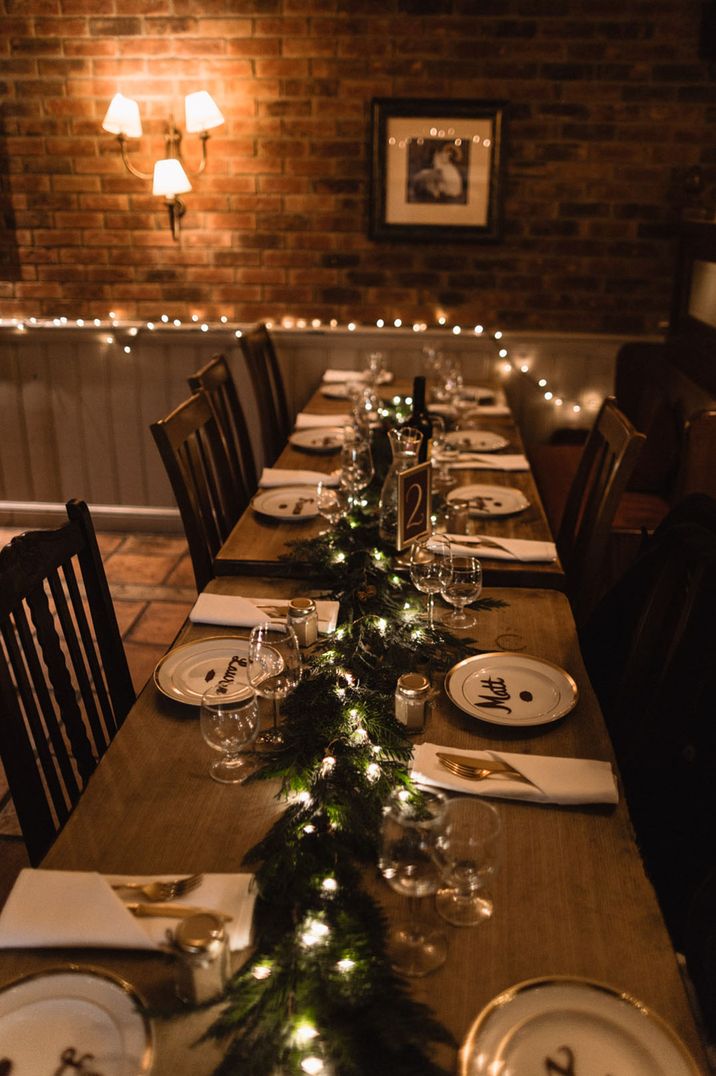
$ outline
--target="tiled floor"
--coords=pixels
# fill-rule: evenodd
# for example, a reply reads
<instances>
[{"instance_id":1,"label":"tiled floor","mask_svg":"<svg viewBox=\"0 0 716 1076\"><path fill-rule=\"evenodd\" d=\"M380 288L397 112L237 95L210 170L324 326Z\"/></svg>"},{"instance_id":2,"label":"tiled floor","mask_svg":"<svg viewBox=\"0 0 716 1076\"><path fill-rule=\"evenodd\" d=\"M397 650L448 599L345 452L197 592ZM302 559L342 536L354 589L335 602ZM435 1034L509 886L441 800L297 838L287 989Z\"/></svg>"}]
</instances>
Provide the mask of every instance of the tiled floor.
<instances>
[{"instance_id":1,"label":"tiled floor","mask_svg":"<svg viewBox=\"0 0 716 1076\"><path fill-rule=\"evenodd\" d=\"M135 688L138 692L153 671L157 661L171 643L186 617L196 597L193 574L185 540L181 536L98 533L98 539ZM24 847L3 773L0 766L0 905L3 900L19 868L27 863ZM22 529L0 528L0 548Z\"/></svg>"}]
</instances>

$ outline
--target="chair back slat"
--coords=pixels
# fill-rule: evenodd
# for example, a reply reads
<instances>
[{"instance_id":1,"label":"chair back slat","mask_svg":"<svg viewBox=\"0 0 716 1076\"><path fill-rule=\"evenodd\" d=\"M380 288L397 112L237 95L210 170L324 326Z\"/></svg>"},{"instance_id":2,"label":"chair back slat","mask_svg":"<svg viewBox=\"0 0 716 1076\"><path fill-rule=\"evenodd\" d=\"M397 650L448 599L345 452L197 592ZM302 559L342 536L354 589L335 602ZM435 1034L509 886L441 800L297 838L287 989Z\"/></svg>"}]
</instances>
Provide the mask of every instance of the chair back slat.
<instances>
[{"instance_id":1,"label":"chair back slat","mask_svg":"<svg viewBox=\"0 0 716 1076\"><path fill-rule=\"evenodd\" d=\"M251 379L260 419L264 464L272 464L282 449L290 431L290 420L282 374L270 334L265 324L260 324L243 334L240 341Z\"/></svg>"},{"instance_id":2,"label":"chair back slat","mask_svg":"<svg viewBox=\"0 0 716 1076\"><path fill-rule=\"evenodd\" d=\"M198 590L202 591L213 575L214 558L241 513L241 498L233 480L224 443L209 403L204 393L196 393L164 418L152 424L151 429L172 486L184 527Z\"/></svg>"},{"instance_id":3,"label":"chair back slat","mask_svg":"<svg viewBox=\"0 0 716 1076\"><path fill-rule=\"evenodd\" d=\"M242 510L247 506L257 487L257 472L253 448L244 410L240 402L238 390L227 361L223 353L215 356L203 367L188 378L188 384L193 393L204 392L209 402L223 438L235 484L240 494Z\"/></svg>"},{"instance_id":4,"label":"chair back slat","mask_svg":"<svg viewBox=\"0 0 716 1076\"><path fill-rule=\"evenodd\" d=\"M89 512L85 503L71 500L67 505L68 521L56 530L29 532L12 540L0 553L0 754L31 861L37 864L79 800L83 790L133 702L135 694Z\"/></svg>"}]
</instances>

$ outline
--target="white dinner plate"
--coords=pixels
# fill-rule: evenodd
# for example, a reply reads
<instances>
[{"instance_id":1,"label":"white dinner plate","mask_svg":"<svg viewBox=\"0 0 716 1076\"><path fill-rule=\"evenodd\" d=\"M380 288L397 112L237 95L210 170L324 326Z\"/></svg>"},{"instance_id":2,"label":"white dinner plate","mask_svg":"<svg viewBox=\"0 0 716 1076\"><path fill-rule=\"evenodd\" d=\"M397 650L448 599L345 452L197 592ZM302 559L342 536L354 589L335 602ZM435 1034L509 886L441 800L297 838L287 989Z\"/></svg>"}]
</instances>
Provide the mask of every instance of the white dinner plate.
<instances>
[{"instance_id":1,"label":"white dinner plate","mask_svg":"<svg viewBox=\"0 0 716 1076\"><path fill-rule=\"evenodd\" d=\"M338 450L343 445L343 427L322 427L303 429L295 431L289 436L289 442L295 447L306 452L324 454L329 454Z\"/></svg>"},{"instance_id":2,"label":"white dinner plate","mask_svg":"<svg viewBox=\"0 0 716 1076\"><path fill-rule=\"evenodd\" d=\"M301 522L318 516L315 486L292 486L262 490L253 497L251 504L254 510L264 515L287 522Z\"/></svg>"},{"instance_id":3,"label":"white dinner plate","mask_svg":"<svg viewBox=\"0 0 716 1076\"><path fill-rule=\"evenodd\" d=\"M638 1000L609 986L583 979L563 977L550 977L523 982L505 991L490 1002L473 1023L460 1051L460 1076L532 1076L538 1072L571 1073L577 1076L697 1076L700 1070L682 1042L665 1022Z\"/></svg>"},{"instance_id":4,"label":"white dinner plate","mask_svg":"<svg viewBox=\"0 0 716 1076\"><path fill-rule=\"evenodd\" d=\"M321 384L320 391L323 396L330 399L349 399L348 384L353 383L360 383L362 386L367 387L366 375L362 374L358 377L349 377L345 381L335 382L325 382ZM378 376L376 382L378 386L384 385L392 383L394 376L392 372L386 371L382 371Z\"/></svg>"},{"instance_id":5,"label":"white dinner plate","mask_svg":"<svg viewBox=\"0 0 716 1076\"><path fill-rule=\"evenodd\" d=\"M529 507L529 501L518 488L495 485L477 484L469 484L457 487L448 493L447 500L465 500L470 502L469 511L470 515L480 517L501 517L518 513Z\"/></svg>"},{"instance_id":6,"label":"white dinner plate","mask_svg":"<svg viewBox=\"0 0 716 1076\"><path fill-rule=\"evenodd\" d=\"M451 668L445 678L445 690L452 702L467 714L494 724L512 726L533 726L557 721L573 709L578 699L578 688L572 677L560 667L536 657L514 652L490 652L465 659Z\"/></svg>"},{"instance_id":7,"label":"white dinner plate","mask_svg":"<svg viewBox=\"0 0 716 1076\"><path fill-rule=\"evenodd\" d=\"M496 398L495 391L485 386L478 386L464 385L460 393L460 399L465 402L487 404L495 403Z\"/></svg>"},{"instance_id":8,"label":"white dinner plate","mask_svg":"<svg viewBox=\"0 0 716 1076\"><path fill-rule=\"evenodd\" d=\"M458 430L448 433L445 438L447 442L458 447L463 451L494 452L506 447L509 442L504 436L491 431L477 430Z\"/></svg>"},{"instance_id":9,"label":"white dinner plate","mask_svg":"<svg viewBox=\"0 0 716 1076\"><path fill-rule=\"evenodd\" d=\"M143 1003L130 985L107 971L68 965L31 974L0 989L0 1055L12 1060L11 1076L34 1076L76 1070L62 1055L72 1050L75 1062L85 1055L91 1055L81 1070L100 1073L104 1076L137 1076L150 1072L153 1054L153 1037L150 1023L138 1007Z\"/></svg>"},{"instance_id":10,"label":"white dinner plate","mask_svg":"<svg viewBox=\"0 0 716 1076\"><path fill-rule=\"evenodd\" d=\"M198 640L175 647L162 658L154 670L154 682L157 688L170 699L196 706L200 705L202 697L210 687L224 686L229 690L233 684L248 684L246 669L249 643L246 638L218 636Z\"/></svg>"}]
</instances>

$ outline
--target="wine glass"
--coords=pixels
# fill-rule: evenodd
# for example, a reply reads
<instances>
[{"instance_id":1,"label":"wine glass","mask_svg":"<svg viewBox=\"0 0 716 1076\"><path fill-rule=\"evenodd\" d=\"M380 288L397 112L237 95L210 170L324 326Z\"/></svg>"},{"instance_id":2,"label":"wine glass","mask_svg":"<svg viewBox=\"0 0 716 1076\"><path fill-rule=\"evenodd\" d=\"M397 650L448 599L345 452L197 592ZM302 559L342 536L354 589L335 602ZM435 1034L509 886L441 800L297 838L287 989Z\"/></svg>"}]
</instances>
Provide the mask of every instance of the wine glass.
<instances>
[{"instance_id":1,"label":"wine glass","mask_svg":"<svg viewBox=\"0 0 716 1076\"><path fill-rule=\"evenodd\" d=\"M298 685L301 675L301 659L298 640L291 625L266 621L252 629L249 642L248 663L248 680L260 696L273 700L273 727L261 733L256 740L258 744L270 747L280 746L283 742L283 735L278 727L280 700L284 698Z\"/></svg>"},{"instance_id":2,"label":"wine glass","mask_svg":"<svg viewBox=\"0 0 716 1076\"><path fill-rule=\"evenodd\" d=\"M352 502L358 493L369 485L374 475L374 468L370 444L368 440L360 438L355 438L344 443L341 450L341 466L339 478L339 482L342 488L347 491Z\"/></svg>"},{"instance_id":3,"label":"wine glass","mask_svg":"<svg viewBox=\"0 0 716 1076\"><path fill-rule=\"evenodd\" d=\"M409 898L409 922L396 924L391 930L389 940L391 961L396 970L408 976L425 976L445 962L447 952L447 939L441 930L423 930L417 921L418 899L435 893L440 883L440 874L434 851L444 827L447 797L436 789L415 786L413 790L402 789L392 794L383 810L379 866L383 876L394 891Z\"/></svg>"},{"instance_id":4,"label":"wine glass","mask_svg":"<svg viewBox=\"0 0 716 1076\"><path fill-rule=\"evenodd\" d=\"M452 560L450 543L448 539L438 533L431 536L416 540L412 545L410 551L410 575L413 585L420 591L427 594L427 619L430 630L434 627L434 595L447 585L452 575Z\"/></svg>"},{"instance_id":5,"label":"wine glass","mask_svg":"<svg viewBox=\"0 0 716 1076\"><path fill-rule=\"evenodd\" d=\"M444 884L437 890L435 907L444 919L457 926L475 925L491 917L494 906L492 897L487 887L497 868L499 848L500 818L497 809L480 799L471 797L449 799L446 810L446 822L439 840L435 842L434 853Z\"/></svg>"},{"instance_id":6,"label":"wine glass","mask_svg":"<svg viewBox=\"0 0 716 1076\"><path fill-rule=\"evenodd\" d=\"M382 372L385 366L385 358L383 352L379 351L374 351L366 354L366 380L371 387L375 387Z\"/></svg>"},{"instance_id":7,"label":"wine glass","mask_svg":"<svg viewBox=\"0 0 716 1076\"><path fill-rule=\"evenodd\" d=\"M444 617L443 623L452 628L464 628L471 627L478 621L475 614L465 612L465 606L477 600L482 590L482 569L480 561L472 556L452 556L452 577L441 589L441 597L456 608Z\"/></svg>"},{"instance_id":8,"label":"wine glass","mask_svg":"<svg viewBox=\"0 0 716 1076\"><path fill-rule=\"evenodd\" d=\"M233 690L211 688L203 695L200 710L200 729L205 742L212 748L221 753L223 757L213 762L210 768L210 775L216 782L229 784L243 782L253 768L241 753L243 748L255 739L259 724L259 714L255 692L250 686L240 684Z\"/></svg>"},{"instance_id":9,"label":"wine glass","mask_svg":"<svg viewBox=\"0 0 716 1076\"><path fill-rule=\"evenodd\" d=\"M316 504L319 514L333 526L346 515L350 507L350 501L348 493L344 488L334 486L325 482L319 482L317 486Z\"/></svg>"},{"instance_id":10,"label":"wine glass","mask_svg":"<svg viewBox=\"0 0 716 1076\"><path fill-rule=\"evenodd\" d=\"M433 487L438 492L442 492L455 486L457 481L455 477L449 470L449 464L457 459L459 452L459 447L447 437L447 426L445 420L440 416L432 414L432 443L431 458L437 466L433 471L432 480Z\"/></svg>"}]
</instances>

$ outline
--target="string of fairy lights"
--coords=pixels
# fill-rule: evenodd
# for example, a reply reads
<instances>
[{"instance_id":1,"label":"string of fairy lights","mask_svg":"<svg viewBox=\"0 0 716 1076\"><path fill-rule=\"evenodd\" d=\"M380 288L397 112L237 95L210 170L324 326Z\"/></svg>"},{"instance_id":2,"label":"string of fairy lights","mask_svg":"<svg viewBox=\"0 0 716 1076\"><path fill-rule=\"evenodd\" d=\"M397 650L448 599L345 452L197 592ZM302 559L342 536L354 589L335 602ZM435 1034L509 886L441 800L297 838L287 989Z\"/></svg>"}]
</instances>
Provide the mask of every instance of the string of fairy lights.
<instances>
[{"instance_id":1,"label":"string of fairy lights","mask_svg":"<svg viewBox=\"0 0 716 1076\"><path fill-rule=\"evenodd\" d=\"M526 380L545 402L567 418L576 419L585 408L585 401L573 398L559 389L557 385L538 373L531 364L512 355L501 329L487 329L482 323L466 325L451 323L447 315L439 315L433 323L405 320L399 317L390 319L380 318L370 324L351 320L343 324L336 319L303 318L286 315L277 320L265 320L267 328L273 331L317 333L345 332L358 335L381 331L387 334L416 335L430 333L439 351L439 333L449 337L467 339L471 337L491 342L495 347L497 362L496 373L504 379L517 375ZM229 332L239 340L246 329L223 314L215 321L208 320L195 313L184 319L164 312L153 320L141 321L121 320L115 311L109 311L105 317L31 316L24 318L0 318L0 327L22 334L32 330L74 330L99 332L105 345L118 345L126 355L131 354L142 335L148 333L194 330L203 334L219 331ZM588 406L588 410L596 410L595 406Z\"/></svg>"}]
</instances>

